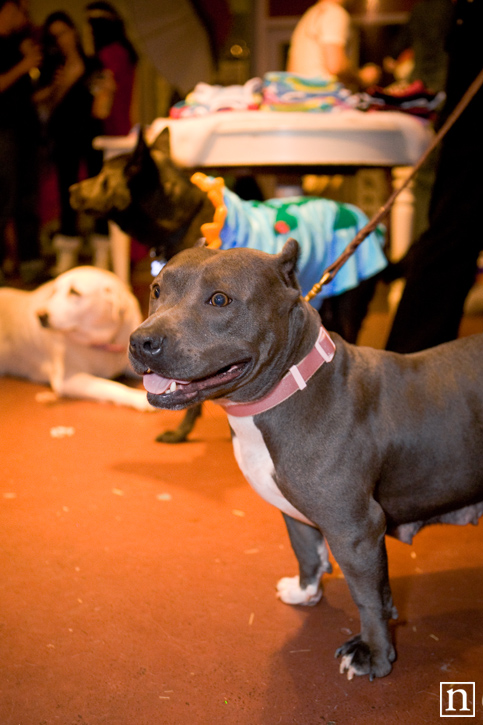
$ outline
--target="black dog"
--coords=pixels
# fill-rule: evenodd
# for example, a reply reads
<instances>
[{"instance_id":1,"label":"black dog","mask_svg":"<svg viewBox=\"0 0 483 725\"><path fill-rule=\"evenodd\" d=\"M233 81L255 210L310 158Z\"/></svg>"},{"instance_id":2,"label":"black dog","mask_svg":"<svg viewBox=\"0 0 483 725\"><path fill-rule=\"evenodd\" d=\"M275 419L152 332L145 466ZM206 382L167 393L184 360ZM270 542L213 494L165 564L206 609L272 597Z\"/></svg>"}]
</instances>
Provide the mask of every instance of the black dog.
<instances>
[{"instance_id":1,"label":"black dog","mask_svg":"<svg viewBox=\"0 0 483 725\"><path fill-rule=\"evenodd\" d=\"M98 217L107 218L118 224L120 228L150 249L155 249L155 255L168 259L183 248L193 246L200 237L200 226L213 217L213 205L204 193L189 181L188 177L169 158L169 130L165 129L158 137L152 147L148 147L141 132L134 152L121 155L105 162L99 175L71 186L71 205L76 209ZM201 414L201 405L187 411L179 427L172 431L166 431L157 437L159 442L176 443L185 441L192 430L196 420Z\"/></svg>"},{"instance_id":2,"label":"black dog","mask_svg":"<svg viewBox=\"0 0 483 725\"><path fill-rule=\"evenodd\" d=\"M202 227L213 221L214 207L207 191L199 188L171 159L169 129L165 128L148 148L141 130L134 151L105 161L100 175L71 186L71 204L75 209L113 220L126 232L148 247L156 249L156 255L167 260L180 251L193 246L202 235ZM355 207L318 198L301 197L290 200L272 200L265 202L244 202L226 189L223 202L232 204L227 221L229 227L235 218L234 240L230 244L278 252L287 236L287 230L298 239L304 250L304 268L298 272L309 290L326 268L367 222L367 218ZM383 235L377 232L364 242L364 252L359 251L338 276L334 288L325 299L316 301L324 324L330 329L340 333L348 341L355 342L376 284L377 273L387 264L379 246ZM171 441L182 440L194 421L184 420L182 430L169 434ZM350 282L338 285L346 273ZM240 227L245 232L238 234Z\"/></svg>"},{"instance_id":3,"label":"black dog","mask_svg":"<svg viewBox=\"0 0 483 725\"><path fill-rule=\"evenodd\" d=\"M150 249L155 249L156 255L167 260L183 249L192 247L200 237L201 225L213 219L213 205L206 194L191 182L188 175L173 162L170 156L169 129L165 128L149 148L141 131L134 151L106 160L100 173L96 176L73 185L70 190L70 202L74 209L96 216L110 219L119 225L122 230Z\"/></svg>"},{"instance_id":4,"label":"black dog","mask_svg":"<svg viewBox=\"0 0 483 725\"><path fill-rule=\"evenodd\" d=\"M183 252L166 265L152 285L150 316L131 336L130 357L137 372L143 375L151 405L175 410L211 399L223 405L228 415L236 458L249 483L267 500L282 510L299 564L300 576L285 578L278 583L279 598L289 604L315 604L322 595L320 578L330 568L324 536L341 568L360 612L361 632L338 649L342 673L383 677L389 673L396 657L387 622L396 615L389 584L385 540L386 532L408 542L427 523L476 523L483 510L483 335L476 335L408 356L351 345L335 334L333 343L314 309L301 297L295 274L298 245L291 239L277 256L251 250L218 251L198 248Z\"/></svg>"}]
</instances>

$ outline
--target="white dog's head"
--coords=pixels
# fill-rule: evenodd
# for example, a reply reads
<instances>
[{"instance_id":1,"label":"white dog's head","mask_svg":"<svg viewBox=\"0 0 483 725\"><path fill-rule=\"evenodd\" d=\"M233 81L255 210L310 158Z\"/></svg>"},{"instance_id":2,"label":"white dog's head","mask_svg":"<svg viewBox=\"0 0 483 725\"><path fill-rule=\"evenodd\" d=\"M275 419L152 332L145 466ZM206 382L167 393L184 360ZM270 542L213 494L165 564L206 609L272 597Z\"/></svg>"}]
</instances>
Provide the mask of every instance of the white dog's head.
<instances>
[{"instance_id":1,"label":"white dog's head","mask_svg":"<svg viewBox=\"0 0 483 725\"><path fill-rule=\"evenodd\" d=\"M142 318L138 302L125 284L113 273L90 266L74 268L60 275L52 283L47 283L49 294L36 312L41 324L44 328L62 333L78 344L89 346L102 346L116 343L127 344L130 332L140 323Z\"/></svg>"}]
</instances>

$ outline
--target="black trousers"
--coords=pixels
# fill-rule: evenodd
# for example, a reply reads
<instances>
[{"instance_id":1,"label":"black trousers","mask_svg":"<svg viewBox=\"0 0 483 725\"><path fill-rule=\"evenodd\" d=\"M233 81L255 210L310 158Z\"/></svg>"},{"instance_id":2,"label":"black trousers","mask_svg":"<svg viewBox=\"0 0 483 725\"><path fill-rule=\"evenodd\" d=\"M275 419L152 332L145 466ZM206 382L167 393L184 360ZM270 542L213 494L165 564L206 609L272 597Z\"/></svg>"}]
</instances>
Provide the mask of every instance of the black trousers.
<instances>
[{"instance_id":1,"label":"black trousers","mask_svg":"<svg viewBox=\"0 0 483 725\"><path fill-rule=\"evenodd\" d=\"M448 134L446 145L442 148L432 194L429 216L429 227L413 245L406 260L406 284L387 343L387 350L405 353L415 352L457 338L466 297L475 279L477 258L483 247L483 177L482 173L483 153L483 142L480 132L467 134L457 123Z\"/></svg>"},{"instance_id":2,"label":"black trousers","mask_svg":"<svg viewBox=\"0 0 483 725\"><path fill-rule=\"evenodd\" d=\"M14 220L18 246L17 251L20 262L24 262L39 258L40 251L39 182L39 155L40 141L38 133L29 128L24 129L0 128L0 263L4 259L6 251L5 232L7 224L10 220Z\"/></svg>"},{"instance_id":3,"label":"black trousers","mask_svg":"<svg viewBox=\"0 0 483 725\"><path fill-rule=\"evenodd\" d=\"M81 177L81 171L84 170L88 177L97 175L101 171L103 160L102 151L92 149L92 138L77 137L71 133L65 135L57 135L53 143L52 158L56 168L60 207L60 233L69 236L77 236L79 232L78 212L73 209L70 204L70 186L78 182ZM107 222L98 220L96 224L96 232L103 234L107 234Z\"/></svg>"},{"instance_id":4,"label":"black trousers","mask_svg":"<svg viewBox=\"0 0 483 725\"><path fill-rule=\"evenodd\" d=\"M369 304L374 294L377 282L381 275L376 275L361 282L356 288L324 300L320 308L319 313L323 324L329 332L336 332L348 342L355 344L364 319L367 313Z\"/></svg>"}]
</instances>

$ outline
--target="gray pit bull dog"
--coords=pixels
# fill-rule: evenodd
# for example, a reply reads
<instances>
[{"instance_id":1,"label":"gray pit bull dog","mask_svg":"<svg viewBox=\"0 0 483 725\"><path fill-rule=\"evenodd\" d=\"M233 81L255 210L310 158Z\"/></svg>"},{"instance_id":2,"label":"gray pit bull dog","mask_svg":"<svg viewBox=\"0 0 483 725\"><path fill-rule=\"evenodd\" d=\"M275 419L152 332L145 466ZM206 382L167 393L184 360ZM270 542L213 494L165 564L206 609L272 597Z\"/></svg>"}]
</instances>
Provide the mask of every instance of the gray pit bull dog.
<instances>
[{"instance_id":1,"label":"gray pit bull dog","mask_svg":"<svg viewBox=\"0 0 483 725\"><path fill-rule=\"evenodd\" d=\"M483 510L483 335L476 335L408 356L349 345L336 335L332 339L320 325L318 313L301 297L296 275L298 244L290 239L278 256L252 250L217 251L198 247L176 255L152 283L150 316L130 337L130 358L137 372L143 374L149 402L159 408L180 409L211 399L225 406L233 433L234 454L246 478L264 498L282 510L299 564L299 576L280 580L277 587L280 600L291 604L314 605L322 597L321 575L330 570L325 539L344 574L360 614L361 632L337 649L341 669L350 679L355 675L386 676L396 656L388 625L397 615L389 586L385 534L392 534L409 543L416 532L428 523L476 523Z\"/></svg>"}]
</instances>

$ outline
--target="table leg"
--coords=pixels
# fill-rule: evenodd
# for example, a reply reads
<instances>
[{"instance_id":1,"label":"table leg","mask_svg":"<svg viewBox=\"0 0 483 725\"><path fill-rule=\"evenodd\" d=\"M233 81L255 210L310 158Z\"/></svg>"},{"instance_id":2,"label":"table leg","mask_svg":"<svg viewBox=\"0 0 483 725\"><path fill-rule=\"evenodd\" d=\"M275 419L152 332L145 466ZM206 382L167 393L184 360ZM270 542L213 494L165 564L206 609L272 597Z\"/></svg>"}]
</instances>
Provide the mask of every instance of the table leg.
<instances>
[{"instance_id":1,"label":"table leg","mask_svg":"<svg viewBox=\"0 0 483 725\"><path fill-rule=\"evenodd\" d=\"M415 201L411 182L396 198L391 211L391 223L390 256L391 261L395 262L400 260L405 254L413 241L412 237L414 216L414 205ZM411 172L412 167L396 167L392 169L392 177L393 189L399 188L404 182Z\"/></svg>"},{"instance_id":2,"label":"table leg","mask_svg":"<svg viewBox=\"0 0 483 725\"><path fill-rule=\"evenodd\" d=\"M109 220L109 235L111 243L111 252L112 264L114 273L120 277L125 283L130 284L130 248L131 240L130 236L123 232L118 225Z\"/></svg>"}]
</instances>

